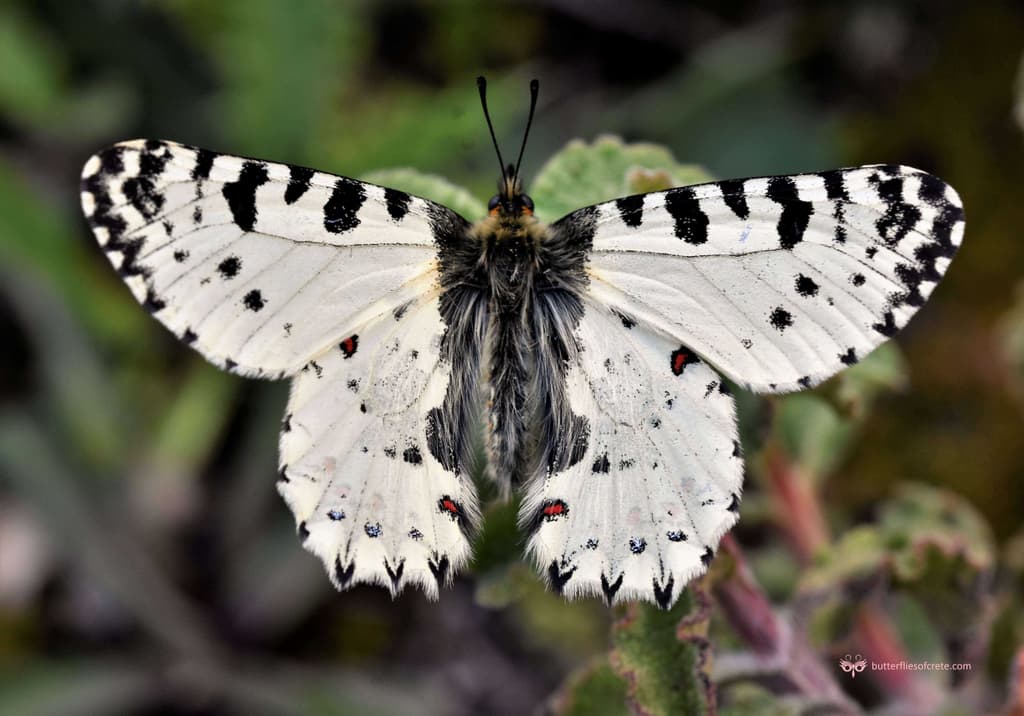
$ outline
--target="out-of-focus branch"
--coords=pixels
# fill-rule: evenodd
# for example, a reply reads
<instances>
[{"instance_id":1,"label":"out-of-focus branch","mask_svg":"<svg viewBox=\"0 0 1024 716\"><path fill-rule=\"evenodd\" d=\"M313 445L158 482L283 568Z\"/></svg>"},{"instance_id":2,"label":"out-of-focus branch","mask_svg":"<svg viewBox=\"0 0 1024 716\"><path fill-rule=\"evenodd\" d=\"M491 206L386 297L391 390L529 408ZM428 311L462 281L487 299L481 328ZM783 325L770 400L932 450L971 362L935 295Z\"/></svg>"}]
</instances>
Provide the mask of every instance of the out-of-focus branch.
<instances>
[{"instance_id":1,"label":"out-of-focus branch","mask_svg":"<svg viewBox=\"0 0 1024 716\"><path fill-rule=\"evenodd\" d=\"M747 564L740 547L731 535L725 535L720 546L720 554L730 557L728 572L714 582L713 594L730 626L751 648L753 654L723 654L716 659L716 681L723 682L742 677L766 682L777 690L795 693L812 703L831 707L841 714L860 714L860 708L847 697L802 634L797 632L789 622L778 615Z\"/></svg>"},{"instance_id":2,"label":"out-of-focus branch","mask_svg":"<svg viewBox=\"0 0 1024 716\"><path fill-rule=\"evenodd\" d=\"M778 525L785 535L803 564L809 562L815 551L826 545L830 541L829 532L814 485L806 475L801 474L799 467L792 463L778 446L772 445L766 449L766 471L777 507Z\"/></svg>"}]
</instances>

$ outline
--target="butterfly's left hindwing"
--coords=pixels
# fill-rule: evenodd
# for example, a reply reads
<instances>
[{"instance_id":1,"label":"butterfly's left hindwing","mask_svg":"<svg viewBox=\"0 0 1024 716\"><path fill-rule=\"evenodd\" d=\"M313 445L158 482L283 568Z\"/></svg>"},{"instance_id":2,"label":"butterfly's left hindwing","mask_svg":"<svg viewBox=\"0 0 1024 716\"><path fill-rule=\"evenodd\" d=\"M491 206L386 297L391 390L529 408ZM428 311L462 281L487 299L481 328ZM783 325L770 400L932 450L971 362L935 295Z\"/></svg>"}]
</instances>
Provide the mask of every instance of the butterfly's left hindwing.
<instances>
[{"instance_id":1,"label":"butterfly's left hindwing","mask_svg":"<svg viewBox=\"0 0 1024 716\"><path fill-rule=\"evenodd\" d=\"M687 582L705 570L722 536L737 521L743 471L732 397L719 376L691 350L673 338L640 325L626 313L590 299L584 302L582 317L575 333L577 349L570 359L566 375L566 405L557 407L586 418L585 451L571 463L530 484L520 520L531 532L529 548L553 586L568 596L596 595L610 601L645 599L667 608L675 602Z\"/></svg>"},{"instance_id":2,"label":"butterfly's left hindwing","mask_svg":"<svg viewBox=\"0 0 1024 716\"><path fill-rule=\"evenodd\" d=\"M278 489L295 514L305 546L321 558L339 589L361 582L376 583L396 592L409 583L420 586L432 597L470 555L467 536L479 513L472 481L456 456L462 451L460 429L469 422L477 372L473 354L464 354L453 365L446 323L442 318L437 291L395 311L386 311L353 328L351 333L312 361L295 379L281 438L281 468ZM482 310L479 304L460 307L469 315Z\"/></svg>"}]
</instances>

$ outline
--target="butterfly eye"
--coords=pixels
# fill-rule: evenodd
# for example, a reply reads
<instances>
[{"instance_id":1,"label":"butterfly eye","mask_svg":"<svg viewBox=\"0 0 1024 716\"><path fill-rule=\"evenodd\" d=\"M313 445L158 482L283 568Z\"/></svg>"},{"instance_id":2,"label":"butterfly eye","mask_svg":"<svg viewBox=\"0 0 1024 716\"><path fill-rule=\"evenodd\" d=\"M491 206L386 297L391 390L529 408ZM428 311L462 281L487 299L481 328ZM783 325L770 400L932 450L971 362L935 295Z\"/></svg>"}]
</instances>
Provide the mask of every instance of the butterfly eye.
<instances>
[{"instance_id":1,"label":"butterfly eye","mask_svg":"<svg viewBox=\"0 0 1024 716\"><path fill-rule=\"evenodd\" d=\"M520 198L522 206L528 210L532 212L534 209L534 204L532 200L528 195L522 194Z\"/></svg>"},{"instance_id":2,"label":"butterfly eye","mask_svg":"<svg viewBox=\"0 0 1024 716\"><path fill-rule=\"evenodd\" d=\"M500 204L500 195L495 195L488 201L488 212L493 211L497 209Z\"/></svg>"}]
</instances>

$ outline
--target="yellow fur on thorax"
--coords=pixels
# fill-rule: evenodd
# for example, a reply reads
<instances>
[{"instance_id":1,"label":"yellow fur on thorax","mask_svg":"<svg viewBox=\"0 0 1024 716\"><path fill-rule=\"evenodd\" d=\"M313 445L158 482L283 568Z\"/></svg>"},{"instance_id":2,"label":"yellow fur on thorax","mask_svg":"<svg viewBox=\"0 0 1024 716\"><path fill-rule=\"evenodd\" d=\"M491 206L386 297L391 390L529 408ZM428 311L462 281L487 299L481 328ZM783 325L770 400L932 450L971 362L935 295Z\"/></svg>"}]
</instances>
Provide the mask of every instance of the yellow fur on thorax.
<instances>
[{"instance_id":1,"label":"yellow fur on thorax","mask_svg":"<svg viewBox=\"0 0 1024 716\"><path fill-rule=\"evenodd\" d=\"M470 227L469 234L470 238L480 241L483 241L493 236L498 243L515 239L529 238L533 245L537 247L548 231L548 225L538 220L531 214L510 218L498 215L492 215L476 222Z\"/></svg>"}]
</instances>

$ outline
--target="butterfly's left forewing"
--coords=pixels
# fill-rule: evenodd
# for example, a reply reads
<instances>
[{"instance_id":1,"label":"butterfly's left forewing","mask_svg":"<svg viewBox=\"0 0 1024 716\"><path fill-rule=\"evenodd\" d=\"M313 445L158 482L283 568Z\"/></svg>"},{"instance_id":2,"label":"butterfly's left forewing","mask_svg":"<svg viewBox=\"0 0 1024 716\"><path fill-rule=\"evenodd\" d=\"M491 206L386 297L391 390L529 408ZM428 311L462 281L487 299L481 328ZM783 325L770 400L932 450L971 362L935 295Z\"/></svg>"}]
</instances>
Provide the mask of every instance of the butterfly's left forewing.
<instances>
[{"instance_id":1,"label":"butterfly's left forewing","mask_svg":"<svg viewBox=\"0 0 1024 716\"><path fill-rule=\"evenodd\" d=\"M277 377L294 374L368 309L379 304L393 308L415 297L424 279L436 278L437 239L462 220L450 210L422 199L342 177L298 167L215 153L166 141L136 140L112 146L88 160L82 174L82 205L95 236L136 298L176 335L219 366L244 375Z\"/></svg>"},{"instance_id":2,"label":"butterfly's left forewing","mask_svg":"<svg viewBox=\"0 0 1024 716\"><path fill-rule=\"evenodd\" d=\"M292 509L305 545L323 559L336 586L375 582L395 591L414 583L433 595L470 554L466 533L477 512L475 493L464 466L469 450L467 435L486 320L485 309L471 292L465 301L443 287L440 268L464 240L468 224L454 212L435 203L396 191L303 168L215 153L170 142L151 140L120 143L88 159L82 174L82 205L96 238L137 299L181 339L217 365L244 375L266 377L295 376L289 410L282 427L279 489Z\"/></svg>"}]
</instances>

